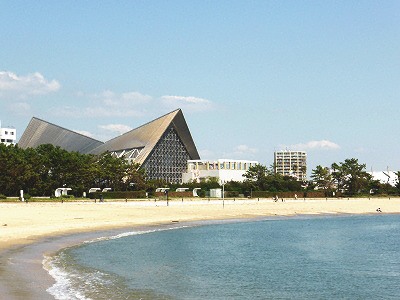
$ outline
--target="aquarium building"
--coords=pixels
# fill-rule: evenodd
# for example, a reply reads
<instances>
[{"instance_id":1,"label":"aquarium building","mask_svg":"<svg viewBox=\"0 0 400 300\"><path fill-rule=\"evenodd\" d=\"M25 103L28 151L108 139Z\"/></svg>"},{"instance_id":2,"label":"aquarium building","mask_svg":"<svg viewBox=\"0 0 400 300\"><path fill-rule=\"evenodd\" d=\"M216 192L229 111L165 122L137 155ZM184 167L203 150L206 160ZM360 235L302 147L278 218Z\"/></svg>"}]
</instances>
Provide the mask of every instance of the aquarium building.
<instances>
[{"instance_id":1,"label":"aquarium building","mask_svg":"<svg viewBox=\"0 0 400 300\"><path fill-rule=\"evenodd\" d=\"M187 160L200 159L199 155L181 109L177 109L126 133L112 139L106 142L102 142L70 130L34 117L31 120L18 143L19 147L24 149L29 148L34 148L43 144L52 144L68 151L74 151L85 154L92 154L96 155L108 152L117 157L121 157L131 162L138 163L145 170L147 179L158 179L163 180L169 183L182 183L182 173L187 169Z\"/></svg>"}]
</instances>

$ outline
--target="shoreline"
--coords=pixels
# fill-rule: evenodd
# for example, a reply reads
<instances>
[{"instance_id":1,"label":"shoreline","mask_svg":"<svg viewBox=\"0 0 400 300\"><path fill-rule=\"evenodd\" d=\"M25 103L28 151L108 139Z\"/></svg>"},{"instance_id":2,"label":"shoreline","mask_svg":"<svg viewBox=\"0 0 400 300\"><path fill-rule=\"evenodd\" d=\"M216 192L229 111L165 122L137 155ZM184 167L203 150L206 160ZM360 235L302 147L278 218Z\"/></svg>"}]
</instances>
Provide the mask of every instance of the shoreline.
<instances>
[{"instance_id":1,"label":"shoreline","mask_svg":"<svg viewBox=\"0 0 400 300\"><path fill-rule=\"evenodd\" d=\"M42 263L45 255L52 255L64 248L73 246L83 242L105 236L111 236L130 231L139 231L151 228L161 228L165 226L172 226L181 227L185 225L193 226L210 223L246 221L279 217L340 215L377 214L376 209L381 208L383 214L400 213L400 198L358 199L318 199L296 200L288 199L284 202L274 202L270 199L250 200L196 200L182 202L178 200L169 201L169 205L164 201L153 202L145 201L124 203L126 202L82 203L78 202L64 203L0 203L0 279L0 293L8 299L55 299L45 291L55 281L43 267Z\"/></svg>"}]
</instances>

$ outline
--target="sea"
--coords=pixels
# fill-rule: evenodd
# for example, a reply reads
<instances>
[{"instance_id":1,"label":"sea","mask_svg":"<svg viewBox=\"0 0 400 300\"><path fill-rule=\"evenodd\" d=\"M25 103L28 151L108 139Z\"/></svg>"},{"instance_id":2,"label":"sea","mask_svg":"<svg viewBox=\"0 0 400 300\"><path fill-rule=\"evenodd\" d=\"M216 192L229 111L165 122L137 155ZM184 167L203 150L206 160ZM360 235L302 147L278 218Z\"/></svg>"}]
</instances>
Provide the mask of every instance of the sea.
<instances>
[{"instance_id":1,"label":"sea","mask_svg":"<svg viewBox=\"0 0 400 300\"><path fill-rule=\"evenodd\" d=\"M285 217L247 221L208 223L193 225L177 224L128 232L84 242L79 245L60 250L56 255L46 258L44 265L57 282L46 291L58 299L400 299L400 215L377 214L371 215L313 216Z\"/></svg>"}]
</instances>

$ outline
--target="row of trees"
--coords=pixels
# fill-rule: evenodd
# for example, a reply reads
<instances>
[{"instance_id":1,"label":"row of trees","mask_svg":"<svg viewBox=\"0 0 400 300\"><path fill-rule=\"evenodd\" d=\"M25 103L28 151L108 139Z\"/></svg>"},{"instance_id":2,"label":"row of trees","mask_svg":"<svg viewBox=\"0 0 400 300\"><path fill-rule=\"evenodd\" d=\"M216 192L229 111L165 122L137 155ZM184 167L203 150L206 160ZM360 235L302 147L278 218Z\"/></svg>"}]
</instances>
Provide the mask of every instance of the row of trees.
<instances>
[{"instance_id":1,"label":"row of trees","mask_svg":"<svg viewBox=\"0 0 400 300\"><path fill-rule=\"evenodd\" d=\"M56 188L65 187L72 188L72 193L76 196L80 196L92 187L102 188L106 187L111 188L115 191L138 190L154 191L158 187L169 187L173 190L178 187L201 188L203 192L213 188L219 188L218 178L207 178L198 183L193 182L188 184L170 184L160 181L146 181L145 176L145 170L141 169L138 164L130 163L124 159L115 157L108 153L98 156L70 152L51 145L42 145L34 149L31 148L24 150L16 146L6 146L0 143L0 193L9 196L18 196L21 189L33 196L51 196ZM319 189L330 195L337 192L351 196L362 194L368 194L372 191L376 194L400 194L400 182L394 188L389 184L382 184L365 171L366 165L353 158L339 163L333 163L330 168L319 166L312 170L311 181L307 182L300 182L292 177L275 174L273 167L267 167L260 164L252 167L245 173L243 182L229 182L225 184L225 190L235 192L239 194L250 195L253 191L282 192L296 192Z\"/></svg>"},{"instance_id":2,"label":"row of trees","mask_svg":"<svg viewBox=\"0 0 400 300\"><path fill-rule=\"evenodd\" d=\"M359 194L400 194L400 184L399 180L400 176L400 171L396 172L397 178L397 183L394 187L389 184L389 182L383 183L373 179L371 174L367 173L365 164L360 164L357 159L353 158L339 163L333 163L329 168L318 165L312 172L311 179L312 177L310 188L316 188L324 190L328 192L341 192L347 195L352 196Z\"/></svg>"},{"instance_id":3,"label":"row of trees","mask_svg":"<svg viewBox=\"0 0 400 300\"><path fill-rule=\"evenodd\" d=\"M146 185L144 178L144 173L137 164L129 163L125 160L114 157L108 153L98 156L82 154L75 152L69 152L58 147L55 147L49 144L40 146L36 148L22 149L17 146L6 146L0 143L0 193L9 196L18 196L21 189L26 193L33 196L49 196L53 194L56 188L67 187L72 188L72 192L76 195L81 195L86 191L92 187L100 187L98 188L110 187L114 190L127 190L130 186L133 181L138 189L144 189Z\"/></svg>"},{"instance_id":4,"label":"row of trees","mask_svg":"<svg viewBox=\"0 0 400 300\"><path fill-rule=\"evenodd\" d=\"M269 168L261 165L252 166L245 175L246 178L242 186L242 191L251 189L255 191L283 192L292 191L312 191L316 190L323 191L327 195L341 194L349 196L376 194L400 194L400 172L395 173L398 178L396 186L393 186L388 183L382 183L372 178L372 175L366 172L366 165L358 162L358 159L352 158L339 163L334 163L329 167L323 167L319 165L312 171L311 180L307 182L299 182L292 177L275 174L273 166Z\"/></svg>"}]
</instances>

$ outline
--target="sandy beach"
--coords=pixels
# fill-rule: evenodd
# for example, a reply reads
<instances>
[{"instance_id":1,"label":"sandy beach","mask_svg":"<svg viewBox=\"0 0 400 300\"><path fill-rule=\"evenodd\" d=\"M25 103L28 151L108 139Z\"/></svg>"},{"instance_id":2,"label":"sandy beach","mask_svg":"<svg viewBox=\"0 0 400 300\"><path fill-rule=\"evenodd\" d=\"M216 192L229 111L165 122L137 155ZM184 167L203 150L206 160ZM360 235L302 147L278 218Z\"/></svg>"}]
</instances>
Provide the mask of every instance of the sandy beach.
<instances>
[{"instance_id":1,"label":"sandy beach","mask_svg":"<svg viewBox=\"0 0 400 300\"><path fill-rule=\"evenodd\" d=\"M169 202L149 200L145 201L113 202L96 203L92 202L77 202L51 203L47 202L13 203L0 203L0 295L7 295L5 299L53 299L45 291L52 283L52 279L42 267L43 255L53 253L59 249L97 236L101 236L112 230L124 230L141 226L159 226L194 221L261 218L272 216L310 215L319 214L377 214L376 209L380 208L383 213L400 213L400 198L349 199L287 199L283 201L274 202L270 199L232 200L174 200Z\"/></svg>"}]
</instances>

